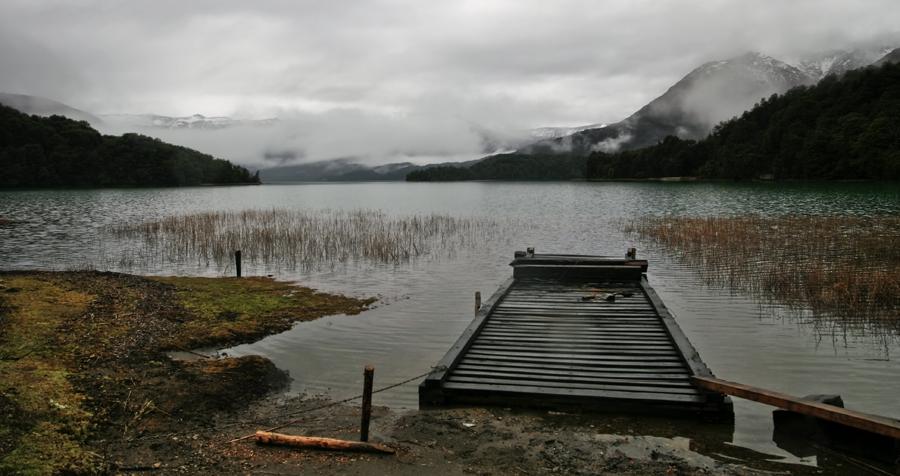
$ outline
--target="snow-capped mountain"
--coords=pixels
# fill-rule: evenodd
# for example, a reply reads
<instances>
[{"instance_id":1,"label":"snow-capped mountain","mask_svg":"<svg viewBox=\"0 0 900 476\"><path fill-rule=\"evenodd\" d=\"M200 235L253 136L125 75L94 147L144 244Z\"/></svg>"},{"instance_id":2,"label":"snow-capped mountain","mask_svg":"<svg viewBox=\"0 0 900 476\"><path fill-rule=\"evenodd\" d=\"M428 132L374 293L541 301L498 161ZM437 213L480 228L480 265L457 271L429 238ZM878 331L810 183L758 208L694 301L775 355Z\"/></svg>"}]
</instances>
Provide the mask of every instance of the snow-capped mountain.
<instances>
[{"instance_id":1,"label":"snow-capped mountain","mask_svg":"<svg viewBox=\"0 0 900 476\"><path fill-rule=\"evenodd\" d=\"M897 48L888 53L876 62L875 61L874 66L879 66L890 63L900 63L900 48Z\"/></svg>"},{"instance_id":2,"label":"snow-capped mountain","mask_svg":"<svg viewBox=\"0 0 900 476\"><path fill-rule=\"evenodd\" d=\"M800 60L797 64L798 68L817 80L829 75L842 75L851 70L871 65L890 52L893 48L887 47L873 47L871 48L860 48L849 50L836 50Z\"/></svg>"},{"instance_id":3,"label":"snow-capped mountain","mask_svg":"<svg viewBox=\"0 0 900 476\"><path fill-rule=\"evenodd\" d=\"M593 151L612 152L621 149L630 149L652 145L668 135L673 135L686 139L698 139L707 135L716 124L740 114L749 109L762 98L784 92L793 87L814 83L816 79L798 68L768 56L757 53L749 53L726 60L709 62L697 67L660 96L624 120L601 128L589 128L561 137L540 141L523 151L571 151L577 153L589 153Z\"/></svg>"},{"instance_id":4,"label":"snow-capped mountain","mask_svg":"<svg viewBox=\"0 0 900 476\"><path fill-rule=\"evenodd\" d=\"M110 114L100 116L109 123L115 124L121 128L146 129L221 129L238 126L267 126L275 123L278 119L247 120L235 119L228 117L212 117L196 114L190 116L176 117L151 114Z\"/></svg>"},{"instance_id":5,"label":"snow-capped mountain","mask_svg":"<svg viewBox=\"0 0 900 476\"><path fill-rule=\"evenodd\" d=\"M530 137L534 140L544 140L560 138L566 136L588 129L598 129L606 127L608 124L591 124L591 125L568 127L541 127L529 130Z\"/></svg>"}]
</instances>

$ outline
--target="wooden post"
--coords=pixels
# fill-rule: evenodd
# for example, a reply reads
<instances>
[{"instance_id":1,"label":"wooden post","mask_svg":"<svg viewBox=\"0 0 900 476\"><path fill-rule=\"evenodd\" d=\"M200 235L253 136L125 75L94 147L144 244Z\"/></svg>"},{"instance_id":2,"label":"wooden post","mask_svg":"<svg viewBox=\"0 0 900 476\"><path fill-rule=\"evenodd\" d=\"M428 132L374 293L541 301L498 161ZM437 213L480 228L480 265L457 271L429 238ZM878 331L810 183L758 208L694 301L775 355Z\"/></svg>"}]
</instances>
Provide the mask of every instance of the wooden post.
<instances>
[{"instance_id":1,"label":"wooden post","mask_svg":"<svg viewBox=\"0 0 900 476\"><path fill-rule=\"evenodd\" d=\"M374 375L374 367L370 365L367 365L364 370L364 388L362 401L360 441L367 442L369 434L369 427L371 415L372 395L372 391Z\"/></svg>"},{"instance_id":2,"label":"wooden post","mask_svg":"<svg viewBox=\"0 0 900 476\"><path fill-rule=\"evenodd\" d=\"M236 271L236 275L239 279L241 276L241 251L237 249L234 253Z\"/></svg>"},{"instance_id":3,"label":"wooden post","mask_svg":"<svg viewBox=\"0 0 900 476\"><path fill-rule=\"evenodd\" d=\"M475 294L475 314L477 314L481 307L481 295L480 291L476 291Z\"/></svg>"}]
</instances>

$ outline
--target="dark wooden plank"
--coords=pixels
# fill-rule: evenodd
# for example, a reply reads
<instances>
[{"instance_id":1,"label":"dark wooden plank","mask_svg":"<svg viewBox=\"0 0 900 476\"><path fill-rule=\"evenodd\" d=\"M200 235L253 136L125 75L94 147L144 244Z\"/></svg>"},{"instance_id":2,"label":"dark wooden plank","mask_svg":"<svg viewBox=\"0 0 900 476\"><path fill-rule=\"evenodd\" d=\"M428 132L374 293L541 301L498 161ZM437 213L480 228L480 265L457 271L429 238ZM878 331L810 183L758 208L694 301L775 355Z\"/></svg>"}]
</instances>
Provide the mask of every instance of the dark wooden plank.
<instances>
[{"instance_id":1,"label":"dark wooden plank","mask_svg":"<svg viewBox=\"0 0 900 476\"><path fill-rule=\"evenodd\" d=\"M675 349L668 340L655 340L651 341L635 340L629 340L625 341L613 339L589 338L557 338L533 336L522 336L496 335L488 333L481 333L477 339L481 342L502 342L519 343L519 345L551 345L559 347L563 347L568 345L577 346L610 346L630 348L658 348Z\"/></svg>"},{"instance_id":2,"label":"dark wooden plank","mask_svg":"<svg viewBox=\"0 0 900 476\"><path fill-rule=\"evenodd\" d=\"M454 371L451 376L468 376L493 378L546 380L552 382L579 381L590 383L611 383L645 385L654 385L662 387L675 387L694 388L690 380L686 377L675 379L645 379L637 377L625 377L621 375L583 372L519 371L512 372L494 368L474 368L459 366Z\"/></svg>"},{"instance_id":3,"label":"dark wooden plank","mask_svg":"<svg viewBox=\"0 0 900 476\"><path fill-rule=\"evenodd\" d=\"M579 339L601 340L605 339L618 340L623 340L623 337L613 332L593 331L588 331L584 329L575 328L571 329L560 328L546 329L536 329L528 327L496 326L482 328L484 333L499 336L507 335L525 337L543 337L563 339L569 337ZM659 333L659 335L647 335L646 333L630 338L633 340L647 341L658 340L669 342L671 341L665 333Z\"/></svg>"},{"instance_id":4,"label":"dark wooden plank","mask_svg":"<svg viewBox=\"0 0 900 476\"><path fill-rule=\"evenodd\" d=\"M536 309L540 308L578 311L589 310L595 311L614 310L633 310L654 311L653 305L645 304L622 304L592 301L584 302L575 302L543 303L532 301L504 301L499 307L499 309Z\"/></svg>"},{"instance_id":5,"label":"dark wooden plank","mask_svg":"<svg viewBox=\"0 0 900 476\"><path fill-rule=\"evenodd\" d=\"M646 299L639 291L640 287L635 282L626 287L585 285L585 286L561 288L530 286L524 286L517 283L511 292L513 296L523 296L528 297L535 296L539 297L543 296L550 297L579 297L584 295L588 295L606 293L625 293L630 292L634 294L629 297L619 296L620 299L642 301Z\"/></svg>"},{"instance_id":6,"label":"dark wooden plank","mask_svg":"<svg viewBox=\"0 0 900 476\"><path fill-rule=\"evenodd\" d=\"M573 345L564 347L554 343L515 342L479 341L472 345L472 349L487 350L491 349L521 352L555 353L564 348L567 352L575 354L602 355L678 355L677 351L671 347L659 346L650 346L592 345Z\"/></svg>"},{"instance_id":7,"label":"dark wooden plank","mask_svg":"<svg viewBox=\"0 0 900 476\"><path fill-rule=\"evenodd\" d=\"M483 358L475 356L467 356L461 360L460 365L481 365L497 367L508 367L528 369L543 369L559 371L573 370L580 371L600 371L606 373L616 373L651 374L656 375L661 374L682 375L689 378L689 372L683 365L663 366L652 367L643 365L635 366L630 366L626 364L604 366L600 365L555 363L547 361L536 362L525 359L505 359Z\"/></svg>"},{"instance_id":8,"label":"dark wooden plank","mask_svg":"<svg viewBox=\"0 0 900 476\"><path fill-rule=\"evenodd\" d=\"M617 316L643 318L659 318L655 310L600 309L568 309L549 307L534 308L512 307L503 307L495 310L495 314L504 315L526 315L546 317L597 317L608 316L613 317Z\"/></svg>"},{"instance_id":9,"label":"dark wooden plank","mask_svg":"<svg viewBox=\"0 0 900 476\"><path fill-rule=\"evenodd\" d=\"M558 323L573 324L582 324L589 325L597 323L606 324L632 325L645 326L657 326L662 328L662 324L658 319L632 318L621 318L605 316L599 316L592 318L572 318L545 316L529 316L497 315L492 316L491 320L497 322L503 321L522 322Z\"/></svg>"},{"instance_id":10,"label":"dark wooden plank","mask_svg":"<svg viewBox=\"0 0 900 476\"><path fill-rule=\"evenodd\" d=\"M638 281L644 272L641 266L625 265L589 265L518 264L514 266L513 276L518 279L525 279L539 277L550 277L558 279L600 279L631 280Z\"/></svg>"},{"instance_id":11,"label":"dark wooden plank","mask_svg":"<svg viewBox=\"0 0 900 476\"><path fill-rule=\"evenodd\" d=\"M484 328L480 336L495 338L505 338L513 340L532 340L564 343L571 342L597 342L601 343L606 342L628 344L640 344L657 345L671 342L667 337L663 336L651 338L647 337L636 339L624 339L617 337L611 337L601 333L591 335L578 332L534 332L510 330L503 329L497 330Z\"/></svg>"},{"instance_id":12,"label":"dark wooden plank","mask_svg":"<svg viewBox=\"0 0 900 476\"><path fill-rule=\"evenodd\" d=\"M557 382L541 380L527 379L514 380L495 378L459 376L454 373L447 381L451 383L462 383L519 386L549 388L565 388L583 390L620 391L639 393L665 394L674 396L681 395L698 395L697 389L690 387L668 387L645 385L595 384L578 381Z\"/></svg>"},{"instance_id":13,"label":"dark wooden plank","mask_svg":"<svg viewBox=\"0 0 900 476\"><path fill-rule=\"evenodd\" d=\"M468 362L464 359L455 369L454 372L479 372L518 375L524 374L529 375L550 375L564 377L571 376L601 379L613 379L668 382L681 382L691 386L690 376L686 373L654 373L646 372L642 373L628 372L610 372L602 370L592 370L578 367L568 370L531 367L520 367L505 365L488 365Z\"/></svg>"},{"instance_id":14,"label":"dark wooden plank","mask_svg":"<svg viewBox=\"0 0 900 476\"><path fill-rule=\"evenodd\" d=\"M602 319L581 321L574 321L538 319L514 318L503 318L493 317L490 322L495 326L523 326L532 325L557 328L562 329L566 328L597 329L613 329L617 328L621 329L652 330L665 331L665 327L659 322L648 322L644 321L630 322L623 322L614 320L610 321Z\"/></svg>"},{"instance_id":15,"label":"dark wooden plank","mask_svg":"<svg viewBox=\"0 0 900 476\"><path fill-rule=\"evenodd\" d=\"M632 363L636 365L653 364L667 362L680 363L680 359L674 354L670 356L612 355L585 355L563 351L552 353L526 352L495 350L484 350L472 348L468 354L474 356L497 357L519 357L533 359L545 359L553 361L596 362L609 362L616 361Z\"/></svg>"},{"instance_id":16,"label":"dark wooden plank","mask_svg":"<svg viewBox=\"0 0 900 476\"><path fill-rule=\"evenodd\" d=\"M625 356L629 355L646 356L679 356L677 352L673 347L643 348L638 349L613 346L592 346L588 347L580 346L536 345L524 345L517 343L490 342L478 340L471 346L471 350L487 351L522 352L559 354L563 352L574 355L614 355Z\"/></svg>"},{"instance_id":17,"label":"dark wooden plank","mask_svg":"<svg viewBox=\"0 0 900 476\"><path fill-rule=\"evenodd\" d=\"M595 390L581 389L549 388L545 387L486 384L477 384L446 382L444 385L446 389L460 391L480 391L497 392L528 393L538 395L551 395L594 398L601 399L621 399L654 402L704 403L704 399L697 395L683 395L664 393L655 394L651 393Z\"/></svg>"},{"instance_id":18,"label":"dark wooden plank","mask_svg":"<svg viewBox=\"0 0 900 476\"><path fill-rule=\"evenodd\" d=\"M616 266L639 266L642 270L646 272L648 265L647 260L640 260L627 258L585 255L536 254L529 256L515 258L509 265L516 266L522 264L529 264L533 263L566 265L577 264L600 264Z\"/></svg>"},{"instance_id":19,"label":"dark wooden plank","mask_svg":"<svg viewBox=\"0 0 900 476\"><path fill-rule=\"evenodd\" d=\"M530 318L504 315L492 315L488 322L496 325L500 323L504 325L526 325L531 324L538 325L566 327L582 327L587 328L592 326L611 327L619 326L628 327L643 327L652 326L665 330L663 323L658 320L625 322L620 324L613 318L606 320L599 316L595 318L577 319L568 320L561 318L555 318L551 316Z\"/></svg>"},{"instance_id":20,"label":"dark wooden plank","mask_svg":"<svg viewBox=\"0 0 900 476\"><path fill-rule=\"evenodd\" d=\"M618 349L601 349L567 348L562 352L559 347L530 347L499 345L487 345L476 342L472 347L472 351L485 353L500 352L519 352L531 354L546 355L557 355L576 356L579 358L585 358L589 357L596 358L628 357L653 358L673 358L678 356L678 353L673 350L648 350Z\"/></svg>"},{"instance_id":21,"label":"dark wooden plank","mask_svg":"<svg viewBox=\"0 0 900 476\"><path fill-rule=\"evenodd\" d=\"M510 380L517 384L529 380L542 381L558 384L563 387L567 387L566 383L614 385L629 385L651 387L689 389L697 393L697 389L687 377L679 380L649 379L623 378L619 376L609 377L600 377L596 375L580 375L572 373L562 374L556 374L548 372L506 372L482 369L477 370L471 369L455 369L449 379L473 378L490 378Z\"/></svg>"},{"instance_id":22,"label":"dark wooden plank","mask_svg":"<svg viewBox=\"0 0 900 476\"><path fill-rule=\"evenodd\" d=\"M594 326L611 327L615 326L636 327L643 327L652 326L665 330L663 323L658 320L650 320L620 321L614 318L604 319L601 315L593 318L573 319L567 319L560 317L545 316L533 317L502 315L494 315L490 318L490 322L496 324L500 323L512 325L520 324L522 325L531 324L551 326L586 327Z\"/></svg>"},{"instance_id":23,"label":"dark wooden plank","mask_svg":"<svg viewBox=\"0 0 900 476\"><path fill-rule=\"evenodd\" d=\"M555 329L566 330L573 330L580 329L586 331L594 330L608 332L612 334L618 333L623 334L644 334L665 335L665 329L660 326L645 326L605 325L601 323L580 325L576 324L551 323L545 324L508 321L501 322L492 322L492 328L509 328L532 329L537 330L544 329L551 330Z\"/></svg>"},{"instance_id":24,"label":"dark wooden plank","mask_svg":"<svg viewBox=\"0 0 900 476\"><path fill-rule=\"evenodd\" d=\"M624 315L635 315L639 317L657 317L658 315L653 308L639 309L611 308L591 308L586 306L572 307L550 306L520 306L501 306L495 312L507 314L528 314L558 316L597 316L623 314Z\"/></svg>"},{"instance_id":25,"label":"dark wooden plank","mask_svg":"<svg viewBox=\"0 0 900 476\"><path fill-rule=\"evenodd\" d=\"M528 292L524 292L520 290L515 290L507 296L506 301L530 301L539 302L543 301L554 302L572 302L584 304L594 303L599 304L603 303L614 304L647 304L648 300L643 296L638 293L639 289L618 291L614 290L598 290L590 289L582 292L556 292L550 293ZM616 300L612 302L604 300L606 294L616 294ZM623 296L624 293L631 293L631 296ZM591 298L591 300L584 300L585 297Z\"/></svg>"},{"instance_id":26,"label":"dark wooden plank","mask_svg":"<svg viewBox=\"0 0 900 476\"><path fill-rule=\"evenodd\" d=\"M794 412L819 418L866 431L879 434L900 440L900 420L860 412L818 402L806 400L778 392L710 377L695 377L691 379L699 386L708 390L751 400L770 405Z\"/></svg>"},{"instance_id":27,"label":"dark wooden plank","mask_svg":"<svg viewBox=\"0 0 900 476\"><path fill-rule=\"evenodd\" d=\"M489 353L471 352L466 355L467 358L517 362L527 362L533 364L561 364L586 366L644 368L665 368L686 369L685 364L680 361L674 361L666 359L644 360L639 361L631 359L579 359L559 357L555 356L534 358L534 356L512 355L507 355L495 353Z\"/></svg>"}]
</instances>

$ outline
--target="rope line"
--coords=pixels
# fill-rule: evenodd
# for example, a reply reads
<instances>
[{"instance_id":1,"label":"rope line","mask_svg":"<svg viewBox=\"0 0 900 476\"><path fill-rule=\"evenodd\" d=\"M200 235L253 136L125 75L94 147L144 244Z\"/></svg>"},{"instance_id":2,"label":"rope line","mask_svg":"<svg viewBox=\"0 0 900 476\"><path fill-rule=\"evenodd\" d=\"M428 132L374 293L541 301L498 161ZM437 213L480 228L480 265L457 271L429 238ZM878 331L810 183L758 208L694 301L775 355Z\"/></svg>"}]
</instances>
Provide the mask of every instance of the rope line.
<instances>
[{"instance_id":1,"label":"rope line","mask_svg":"<svg viewBox=\"0 0 900 476\"><path fill-rule=\"evenodd\" d=\"M355 400L363 398L363 394L359 394L348 398L311 408L303 409L283 414L278 417L274 417L250 422L235 422L223 426L227 427L245 424L260 423L282 417L290 417L340 405ZM424 377L436 371L447 370L446 366L433 366L430 370L424 373L390 385L373 390L373 394L380 393L409 383ZM289 421L280 425L264 430L268 432L275 431L301 422L304 418L297 418ZM233 443L254 437L256 432L230 440L228 443Z\"/></svg>"}]
</instances>

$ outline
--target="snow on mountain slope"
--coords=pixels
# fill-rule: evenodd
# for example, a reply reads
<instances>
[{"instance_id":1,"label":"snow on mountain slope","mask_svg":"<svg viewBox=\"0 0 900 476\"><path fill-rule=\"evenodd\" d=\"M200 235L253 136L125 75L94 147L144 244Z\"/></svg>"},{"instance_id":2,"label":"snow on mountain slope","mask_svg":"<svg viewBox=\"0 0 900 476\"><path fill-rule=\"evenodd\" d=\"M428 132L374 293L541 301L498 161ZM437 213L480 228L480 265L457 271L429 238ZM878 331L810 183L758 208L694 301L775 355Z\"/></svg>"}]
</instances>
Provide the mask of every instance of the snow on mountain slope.
<instances>
[{"instance_id":1,"label":"snow on mountain slope","mask_svg":"<svg viewBox=\"0 0 900 476\"><path fill-rule=\"evenodd\" d=\"M109 114L101 116L104 120L121 128L144 129L222 129L237 126L267 126L275 123L278 119L246 120L235 119L228 117L209 117L198 114L181 117L177 117L149 114Z\"/></svg>"},{"instance_id":2,"label":"snow on mountain slope","mask_svg":"<svg viewBox=\"0 0 900 476\"><path fill-rule=\"evenodd\" d=\"M883 47L861 48L849 50L835 50L800 60L797 64L798 68L817 80L829 75L841 75L851 70L871 65L890 52L893 48Z\"/></svg>"},{"instance_id":3,"label":"snow on mountain slope","mask_svg":"<svg viewBox=\"0 0 900 476\"><path fill-rule=\"evenodd\" d=\"M742 113L764 98L773 94L782 93L793 87L814 83L815 79L798 68L768 56L757 53L748 53L726 60L708 62L694 69L660 96L624 120L601 128L588 128L569 135L540 141L522 150L539 153L568 151L585 154L595 151L612 152L622 149L631 149L652 145L670 134L686 139L698 139L707 135L716 124Z\"/></svg>"}]
</instances>

